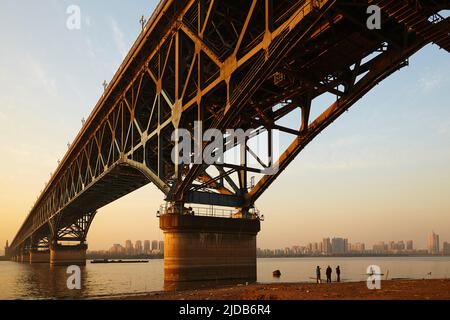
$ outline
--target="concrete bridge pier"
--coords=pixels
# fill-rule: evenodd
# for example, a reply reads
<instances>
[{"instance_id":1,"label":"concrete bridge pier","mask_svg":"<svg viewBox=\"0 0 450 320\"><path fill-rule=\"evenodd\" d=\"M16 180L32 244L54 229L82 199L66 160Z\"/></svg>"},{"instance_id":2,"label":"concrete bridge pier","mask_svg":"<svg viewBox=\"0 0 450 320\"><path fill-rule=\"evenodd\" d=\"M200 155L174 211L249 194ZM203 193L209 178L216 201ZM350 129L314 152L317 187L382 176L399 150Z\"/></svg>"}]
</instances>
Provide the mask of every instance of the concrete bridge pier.
<instances>
[{"instance_id":1,"label":"concrete bridge pier","mask_svg":"<svg viewBox=\"0 0 450 320\"><path fill-rule=\"evenodd\" d=\"M34 264L37 263L50 263L50 250L41 251L37 250L30 250L30 263Z\"/></svg>"},{"instance_id":2,"label":"concrete bridge pier","mask_svg":"<svg viewBox=\"0 0 450 320\"><path fill-rule=\"evenodd\" d=\"M20 261L18 262L25 263L29 263L30 261L30 256L29 252L28 252L25 251L20 254Z\"/></svg>"},{"instance_id":3,"label":"concrete bridge pier","mask_svg":"<svg viewBox=\"0 0 450 320\"><path fill-rule=\"evenodd\" d=\"M86 256L87 246L86 244L72 245L63 245L54 243L50 245L50 266L64 266L73 265L82 266L86 265Z\"/></svg>"},{"instance_id":4,"label":"concrete bridge pier","mask_svg":"<svg viewBox=\"0 0 450 320\"><path fill-rule=\"evenodd\" d=\"M256 281L256 237L261 228L259 219L224 218L174 214L165 214L160 216L160 227L164 233L164 279L166 284L191 281L218 281L229 280Z\"/></svg>"}]
</instances>

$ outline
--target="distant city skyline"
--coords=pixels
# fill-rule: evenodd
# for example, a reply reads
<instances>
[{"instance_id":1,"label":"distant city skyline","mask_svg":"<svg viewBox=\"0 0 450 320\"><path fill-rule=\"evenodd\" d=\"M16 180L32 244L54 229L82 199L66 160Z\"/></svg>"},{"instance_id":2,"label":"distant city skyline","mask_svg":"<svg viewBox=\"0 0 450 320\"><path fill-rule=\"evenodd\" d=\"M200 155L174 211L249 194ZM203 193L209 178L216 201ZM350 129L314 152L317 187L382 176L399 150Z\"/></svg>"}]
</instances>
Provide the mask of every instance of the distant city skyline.
<instances>
[{"instance_id":1,"label":"distant city skyline","mask_svg":"<svg viewBox=\"0 0 450 320\"><path fill-rule=\"evenodd\" d=\"M323 241L311 242L301 245L298 244L284 247L274 248L264 248L258 247L259 251L269 250L275 252L281 252L283 251L298 254L315 254L313 253L330 254L363 253L372 253L376 254L387 253L416 252L426 252L430 254L450 254L450 242L446 241L442 241L442 245L438 234L433 231L428 235L428 246L425 248L414 246L414 240L381 240L369 246L362 242L349 242L348 238L336 237L328 237L321 239Z\"/></svg>"},{"instance_id":2,"label":"distant city skyline","mask_svg":"<svg viewBox=\"0 0 450 320\"><path fill-rule=\"evenodd\" d=\"M342 254L350 252L371 252L375 253L390 252L413 251L421 251L425 250L431 254L438 254L441 252L450 252L450 241L440 240L439 235L432 231L427 236L428 242L426 247L419 247L415 245L413 240L381 240L369 245L362 241L350 242L348 238L338 237L324 237L321 241L313 242L309 242L303 245L297 244L286 245L285 247L280 247L262 248L258 246L258 250L284 250L288 248L293 248L304 249L310 253L319 252L327 254ZM99 252L111 252L115 249L123 249L125 253L130 254L131 252L138 253L146 253L163 248L164 244L164 240L136 240L133 244L133 241L128 239L123 241L123 246L119 243L115 243L109 248L105 248L93 250L89 250L90 252L94 251Z\"/></svg>"},{"instance_id":3,"label":"distant city skyline","mask_svg":"<svg viewBox=\"0 0 450 320\"><path fill-rule=\"evenodd\" d=\"M115 243L108 249L87 250L91 253L109 253L113 255L125 254L126 255L155 254L160 254L164 252L164 240L136 240L133 244L133 241L128 239L128 240L123 241L123 245L119 243Z\"/></svg>"}]
</instances>

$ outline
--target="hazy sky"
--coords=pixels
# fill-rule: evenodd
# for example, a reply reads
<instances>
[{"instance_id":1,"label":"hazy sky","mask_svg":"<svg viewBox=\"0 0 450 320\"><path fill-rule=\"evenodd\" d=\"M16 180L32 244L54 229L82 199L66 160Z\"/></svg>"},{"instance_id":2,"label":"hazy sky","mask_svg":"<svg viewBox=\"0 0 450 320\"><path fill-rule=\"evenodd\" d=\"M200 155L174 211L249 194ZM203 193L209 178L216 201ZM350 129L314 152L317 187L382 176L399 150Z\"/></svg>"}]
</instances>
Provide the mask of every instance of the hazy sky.
<instances>
[{"instance_id":1,"label":"hazy sky","mask_svg":"<svg viewBox=\"0 0 450 320\"><path fill-rule=\"evenodd\" d=\"M310 144L260 199L256 204L265 217L257 246L273 248L319 241L324 237L344 236L351 242L365 242L368 246L379 240L414 240L419 247L425 247L427 234L433 230L441 236L441 240L450 240L450 55L434 46L429 46L413 57L409 66L383 82ZM47 0L35 1L0 0L0 243L2 247L7 239L11 241L52 172L81 127L81 118L87 118L101 94L103 80L110 80L140 31L139 19L143 13L149 18L157 1L144 0L122 1L117 0L75 1ZM122 243L126 240L163 239L155 214L164 197L154 186L149 185L99 210L88 237L90 249L105 249L118 242ZM68 31L66 8L72 4L80 5L82 18L81 30Z\"/></svg>"}]
</instances>

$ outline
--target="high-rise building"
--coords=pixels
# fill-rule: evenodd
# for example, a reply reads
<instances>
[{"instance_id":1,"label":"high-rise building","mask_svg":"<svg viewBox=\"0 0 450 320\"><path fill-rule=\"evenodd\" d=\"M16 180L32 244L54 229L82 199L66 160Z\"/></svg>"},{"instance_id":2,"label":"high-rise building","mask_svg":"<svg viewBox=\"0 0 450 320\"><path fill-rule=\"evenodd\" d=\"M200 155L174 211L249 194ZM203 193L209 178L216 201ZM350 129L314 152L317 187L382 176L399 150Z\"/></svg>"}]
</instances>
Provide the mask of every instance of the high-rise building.
<instances>
[{"instance_id":1,"label":"high-rise building","mask_svg":"<svg viewBox=\"0 0 450 320\"><path fill-rule=\"evenodd\" d=\"M373 252L376 253L385 253L388 249L388 245L382 241L378 243L373 245Z\"/></svg>"},{"instance_id":2,"label":"high-rise building","mask_svg":"<svg viewBox=\"0 0 450 320\"><path fill-rule=\"evenodd\" d=\"M333 238L331 242L332 252L334 254L343 254L347 252L348 244L348 239L340 238Z\"/></svg>"},{"instance_id":3,"label":"high-rise building","mask_svg":"<svg viewBox=\"0 0 450 320\"><path fill-rule=\"evenodd\" d=\"M161 252L159 253L164 253L164 241L159 241L158 244L158 250Z\"/></svg>"},{"instance_id":4,"label":"high-rise building","mask_svg":"<svg viewBox=\"0 0 450 320\"><path fill-rule=\"evenodd\" d=\"M151 245L151 249L152 251L154 250L158 250L158 242L157 240L153 240Z\"/></svg>"},{"instance_id":5,"label":"high-rise building","mask_svg":"<svg viewBox=\"0 0 450 320\"><path fill-rule=\"evenodd\" d=\"M439 254L439 235L435 234L434 231L429 235L428 240L428 253L433 254Z\"/></svg>"},{"instance_id":6,"label":"high-rise building","mask_svg":"<svg viewBox=\"0 0 450 320\"><path fill-rule=\"evenodd\" d=\"M135 244L135 254L142 254L143 250L142 242L141 240L137 240Z\"/></svg>"},{"instance_id":7,"label":"high-rise building","mask_svg":"<svg viewBox=\"0 0 450 320\"><path fill-rule=\"evenodd\" d=\"M331 254L332 252L331 247L331 243L330 238L324 238L322 242L322 252L325 254Z\"/></svg>"},{"instance_id":8,"label":"high-rise building","mask_svg":"<svg viewBox=\"0 0 450 320\"><path fill-rule=\"evenodd\" d=\"M150 242L149 240L145 240L144 243L144 253L148 254L149 252L150 254L151 248Z\"/></svg>"},{"instance_id":9,"label":"high-rise building","mask_svg":"<svg viewBox=\"0 0 450 320\"><path fill-rule=\"evenodd\" d=\"M316 241L313 245L313 252L315 253L319 252L319 246L317 242Z\"/></svg>"},{"instance_id":10,"label":"high-rise building","mask_svg":"<svg viewBox=\"0 0 450 320\"><path fill-rule=\"evenodd\" d=\"M114 245L110 248L109 253L113 255L117 255L121 254L125 252L125 248L122 245L118 244L112 244Z\"/></svg>"},{"instance_id":11,"label":"high-rise building","mask_svg":"<svg viewBox=\"0 0 450 320\"><path fill-rule=\"evenodd\" d=\"M363 252L365 251L365 245L366 244L362 243L360 245L360 251Z\"/></svg>"},{"instance_id":12,"label":"high-rise building","mask_svg":"<svg viewBox=\"0 0 450 320\"><path fill-rule=\"evenodd\" d=\"M443 255L450 255L450 243L446 242L443 242L443 252L442 250Z\"/></svg>"},{"instance_id":13,"label":"high-rise building","mask_svg":"<svg viewBox=\"0 0 450 320\"><path fill-rule=\"evenodd\" d=\"M365 250L365 244L363 243L358 243L360 242L352 244L350 246L350 251L352 252L359 253L363 253Z\"/></svg>"},{"instance_id":14,"label":"high-rise building","mask_svg":"<svg viewBox=\"0 0 450 320\"><path fill-rule=\"evenodd\" d=\"M406 250L411 251L415 250L413 248L413 242L412 240L408 240L406 244Z\"/></svg>"},{"instance_id":15,"label":"high-rise building","mask_svg":"<svg viewBox=\"0 0 450 320\"><path fill-rule=\"evenodd\" d=\"M126 254L128 255L132 255L134 254L134 250L133 245L131 241L132 240L126 240L125 245Z\"/></svg>"},{"instance_id":16,"label":"high-rise building","mask_svg":"<svg viewBox=\"0 0 450 320\"><path fill-rule=\"evenodd\" d=\"M300 250L299 252L299 246L297 245L293 246L292 245L291 251L294 255L297 254L299 254Z\"/></svg>"},{"instance_id":17,"label":"high-rise building","mask_svg":"<svg viewBox=\"0 0 450 320\"><path fill-rule=\"evenodd\" d=\"M388 246L389 251L395 251L397 250L396 243L394 241L390 241L389 244L389 248Z\"/></svg>"}]
</instances>

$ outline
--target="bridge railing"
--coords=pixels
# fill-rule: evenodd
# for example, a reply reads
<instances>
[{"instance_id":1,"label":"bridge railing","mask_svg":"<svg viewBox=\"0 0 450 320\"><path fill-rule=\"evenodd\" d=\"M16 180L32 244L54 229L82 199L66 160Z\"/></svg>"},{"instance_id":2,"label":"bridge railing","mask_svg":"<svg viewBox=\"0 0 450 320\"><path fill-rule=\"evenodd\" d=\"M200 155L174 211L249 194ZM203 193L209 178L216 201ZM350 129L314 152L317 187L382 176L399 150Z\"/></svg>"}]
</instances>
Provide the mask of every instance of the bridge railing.
<instances>
[{"instance_id":1,"label":"bridge railing","mask_svg":"<svg viewBox=\"0 0 450 320\"><path fill-rule=\"evenodd\" d=\"M227 209L211 207L183 207L183 215L202 216L209 217L232 218L243 218L264 220L264 218L256 208L252 209L247 217L242 216L238 210ZM161 205L159 210L157 212L156 216L159 217L166 214L176 214L174 208L166 205ZM178 210L179 213L181 210Z\"/></svg>"}]
</instances>

